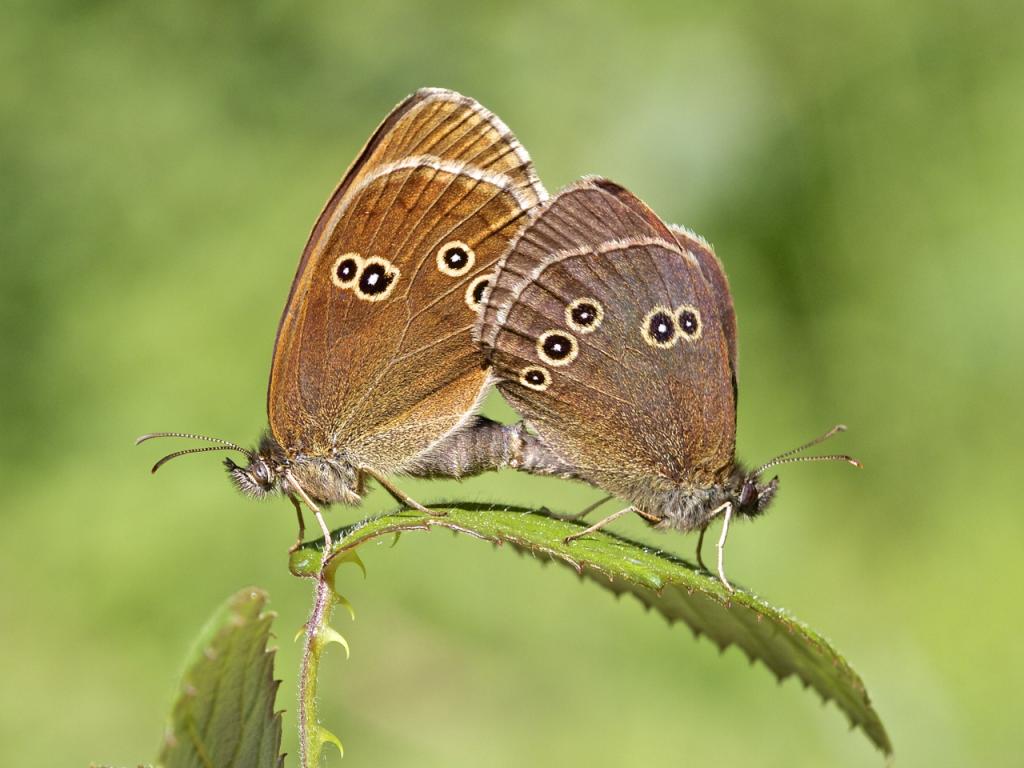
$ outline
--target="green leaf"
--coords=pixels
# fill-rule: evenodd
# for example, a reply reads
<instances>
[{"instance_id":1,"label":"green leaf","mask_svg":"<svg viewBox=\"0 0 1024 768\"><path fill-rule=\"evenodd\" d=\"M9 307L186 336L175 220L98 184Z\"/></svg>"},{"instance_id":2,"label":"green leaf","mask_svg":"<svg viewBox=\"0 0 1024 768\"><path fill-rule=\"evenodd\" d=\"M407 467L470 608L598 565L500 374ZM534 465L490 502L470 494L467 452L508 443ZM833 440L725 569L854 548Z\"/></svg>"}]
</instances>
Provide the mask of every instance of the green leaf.
<instances>
[{"instance_id":1,"label":"green leaf","mask_svg":"<svg viewBox=\"0 0 1024 768\"><path fill-rule=\"evenodd\" d=\"M247 588L237 593L222 605L205 626L193 650L156 764L165 768L278 768L284 764L280 749L282 732L280 712L274 712L274 702L279 682L273 679L273 652L266 649L274 614L264 611L268 594L256 588Z\"/></svg>"},{"instance_id":2,"label":"green leaf","mask_svg":"<svg viewBox=\"0 0 1024 768\"><path fill-rule=\"evenodd\" d=\"M584 578L617 594L629 593L673 622L684 621L696 635L706 636L721 649L735 644L752 660L765 664L780 680L795 675L825 700L834 700L853 725L861 728L872 742L887 755L892 753L891 742L859 676L825 638L803 623L738 585L735 592L729 593L717 578L685 560L602 530L566 545L565 537L578 531L582 525L521 508L493 508L480 505L463 505L437 508L444 516L429 517L407 510L368 519L338 530L329 560L322 562L322 543L312 542L293 552L289 564L294 575L305 577L316 576L322 566L329 569L332 560L348 557L364 542L406 531L447 529L499 544L504 544L565 565Z\"/></svg>"}]
</instances>

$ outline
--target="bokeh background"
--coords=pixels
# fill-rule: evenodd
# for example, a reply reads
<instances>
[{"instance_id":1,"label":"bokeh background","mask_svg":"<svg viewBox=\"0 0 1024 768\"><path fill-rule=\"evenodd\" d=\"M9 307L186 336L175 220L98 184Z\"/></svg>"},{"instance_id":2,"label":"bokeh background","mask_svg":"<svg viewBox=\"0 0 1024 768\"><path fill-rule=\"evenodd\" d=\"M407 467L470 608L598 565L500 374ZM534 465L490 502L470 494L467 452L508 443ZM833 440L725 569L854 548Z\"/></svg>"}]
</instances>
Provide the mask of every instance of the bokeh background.
<instances>
[{"instance_id":1,"label":"bokeh background","mask_svg":"<svg viewBox=\"0 0 1024 768\"><path fill-rule=\"evenodd\" d=\"M740 454L756 462L844 420L851 430L830 447L860 456L867 469L818 464L784 468L780 498L767 518L732 531L729 574L828 634L862 675L894 741L900 766L1020 765L1022 517L1021 511L1022 237L1024 27L1017 3L516 2L123 3L14 0L0 14L0 315L2 326L0 693L0 762L11 765L131 764L154 757L185 652L203 620L226 595L249 583L269 588L276 611L287 749L294 756L296 645L289 640L306 615L310 590L285 570L294 517L286 501L253 504L230 489L216 455L182 460L153 478L147 473L160 448L131 446L141 431L181 428L250 442L265 425L264 394L274 332L300 250L322 202L372 129L395 103L421 85L447 86L476 97L513 127L551 191L586 173L602 173L630 187L669 220L686 224L713 241L731 277L741 330ZM475 542L432 533L367 553L368 580L351 571L344 587L359 616L335 620L354 648L351 662L334 653L324 664L324 716L356 765L670 765L877 766L883 761L863 736L793 680L781 686L734 650L725 653L563 572ZM502 474L464 483L404 483L418 498L510 501L572 511L598 495L587 488ZM616 528L690 555L693 540L664 538L626 521ZM362 513L338 508L330 516L339 525ZM376 490L363 511L389 506ZM496 399L487 412L511 417Z\"/></svg>"}]
</instances>

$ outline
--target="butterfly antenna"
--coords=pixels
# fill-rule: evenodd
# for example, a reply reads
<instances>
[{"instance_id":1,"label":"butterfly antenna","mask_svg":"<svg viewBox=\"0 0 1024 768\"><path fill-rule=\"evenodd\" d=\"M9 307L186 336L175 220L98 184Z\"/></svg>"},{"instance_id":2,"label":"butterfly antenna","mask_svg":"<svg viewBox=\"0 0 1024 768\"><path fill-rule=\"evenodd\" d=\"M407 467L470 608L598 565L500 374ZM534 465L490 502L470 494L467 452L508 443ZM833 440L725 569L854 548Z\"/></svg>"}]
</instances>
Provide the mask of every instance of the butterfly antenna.
<instances>
[{"instance_id":1,"label":"butterfly antenna","mask_svg":"<svg viewBox=\"0 0 1024 768\"><path fill-rule=\"evenodd\" d=\"M135 440L136 445L155 438L165 438L170 437L200 440L217 443L219 445L186 449L174 452L160 459L151 469L151 473L155 473L160 467L172 459L189 454L223 450L235 450L246 456L252 462L255 457L254 453L230 441L202 435L187 433L165 432L144 434Z\"/></svg>"},{"instance_id":2,"label":"butterfly antenna","mask_svg":"<svg viewBox=\"0 0 1024 768\"><path fill-rule=\"evenodd\" d=\"M156 432L142 435L135 440L135 444L138 445L149 440L156 438L165 438L169 437L200 440L217 443L240 451L244 453L251 453L233 442L218 438L203 435L188 433L166 432Z\"/></svg>"},{"instance_id":3,"label":"butterfly antenna","mask_svg":"<svg viewBox=\"0 0 1024 768\"><path fill-rule=\"evenodd\" d=\"M850 456L841 454L817 456L798 456L794 455L823 442L848 428L844 425L840 424L835 426L820 436L798 447L780 454L751 473L751 477L756 477L768 469L782 464L817 461L844 461L859 468L863 466L858 460Z\"/></svg>"}]
</instances>

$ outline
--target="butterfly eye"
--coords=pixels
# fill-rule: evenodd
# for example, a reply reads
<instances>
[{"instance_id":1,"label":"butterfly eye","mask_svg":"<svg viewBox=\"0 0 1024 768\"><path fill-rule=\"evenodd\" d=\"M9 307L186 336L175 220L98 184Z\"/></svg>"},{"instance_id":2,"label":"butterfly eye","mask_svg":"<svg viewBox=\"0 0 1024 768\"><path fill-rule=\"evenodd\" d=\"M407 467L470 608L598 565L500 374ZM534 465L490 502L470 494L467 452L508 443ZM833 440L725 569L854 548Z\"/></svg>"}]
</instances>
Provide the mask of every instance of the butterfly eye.
<instances>
[{"instance_id":1,"label":"butterfly eye","mask_svg":"<svg viewBox=\"0 0 1024 768\"><path fill-rule=\"evenodd\" d=\"M550 383L550 375L548 371L542 367L538 366L528 366L520 372L519 382L524 386L539 391L543 391L547 389Z\"/></svg>"},{"instance_id":2,"label":"butterfly eye","mask_svg":"<svg viewBox=\"0 0 1024 768\"><path fill-rule=\"evenodd\" d=\"M578 345L574 337L561 331L550 330L543 333L537 341L537 352L542 361L554 366L562 366L567 365L575 359L578 353Z\"/></svg>"},{"instance_id":3,"label":"butterfly eye","mask_svg":"<svg viewBox=\"0 0 1024 768\"><path fill-rule=\"evenodd\" d=\"M452 277L461 277L471 270L475 262L475 254L469 246L460 241L452 241L443 245L439 250L436 257L437 267L442 273Z\"/></svg>"},{"instance_id":4,"label":"butterfly eye","mask_svg":"<svg viewBox=\"0 0 1024 768\"><path fill-rule=\"evenodd\" d=\"M470 309L476 312L482 307L487 295L487 292L490 286L490 276L485 275L477 278L467 287L465 294L465 302Z\"/></svg>"},{"instance_id":5,"label":"butterfly eye","mask_svg":"<svg viewBox=\"0 0 1024 768\"><path fill-rule=\"evenodd\" d=\"M748 478L743 481L738 501L738 507L742 510L746 510L754 506L757 500L757 488L754 478Z\"/></svg>"},{"instance_id":6,"label":"butterfly eye","mask_svg":"<svg viewBox=\"0 0 1024 768\"><path fill-rule=\"evenodd\" d=\"M259 483L265 486L270 486L272 482L272 473L268 465L264 461L260 461L252 466L253 474Z\"/></svg>"},{"instance_id":7,"label":"butterfly eye","mask_svg":"<svg viewBox=\"0 0 1024 768\"><path fill-rule=\"evenodd\" d=\"M365 261L359 274L356 291L360 298L370 301L380 301L390 296L399 278L400 271L386 260L378 257L371 257Z\"/></svg>"},{"instance_id":8,"label":"butterfly eye","mask_svg":"<svg viewBox=\"0 0 1024 768\"><path fill-rule=\"evenodd\" d=\"M346 253L338 257L333 264L332 269L331 278L335 285L344 289L351 287L354 283L363 261L359 255L355 253Z\"/></svg>"},{"instance_id":9,"label":"butterfly eye","mask_svg":"<svg viewBox=\"0 0 1024 768\"><path fill-rule=\"evenodd\" d=\"M604 314L603 306L595 298L578 298L566 307L565 317L567 325L572 329L582 334L593 332L598 328L603 320Z\"/></svg>"},{"instance_id":10,"label":"butterfly eye","mask_svg":"<svg viewBox=\"0 0 1024 768\"><path fill-rule=\"evenodd\" d=\"M641 332L645 342L654 347L665 348L672 347L678 340L676 323L670 309L663 307L656 307L645 316L641 329Z\"/></svg>"},{"instance_id":11,"label":"butterfly eye","mask_svg":"<svg viewBox=\"0 0 1024 768\"><path fill-rule=\"evenodd\" d=\"M702 324L699 310L691 306L685 305L677 309L677 315L678 324L684 336L690 340L695 340L701 336L702 330Z\"/></svg>"}]
</instances>

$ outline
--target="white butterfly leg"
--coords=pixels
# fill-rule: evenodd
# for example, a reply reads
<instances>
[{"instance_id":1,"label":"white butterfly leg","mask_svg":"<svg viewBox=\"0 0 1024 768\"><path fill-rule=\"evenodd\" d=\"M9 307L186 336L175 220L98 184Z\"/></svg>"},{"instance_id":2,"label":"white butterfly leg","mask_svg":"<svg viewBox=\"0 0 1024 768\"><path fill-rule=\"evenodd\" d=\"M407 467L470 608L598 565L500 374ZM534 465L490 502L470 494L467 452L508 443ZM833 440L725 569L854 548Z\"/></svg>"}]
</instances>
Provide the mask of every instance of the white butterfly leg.
<instances>
[{"instance_id":1,"label":"white butterfly leg","mask_svg":"<svg viewBox=\"0 0 1024 768\"><path fill-rule=\"evenodd\" d=\"M306 493L298 483L290 472L286 472L284 476L290 485L305 503L313 512L321 528L324 535L325 549L329 549L332 542L329 529L319 508Z\"/></svg>"},{"instance_id":2,"label":"white butterfly leg","mask_svg":"<svg viewBox=\"0 0 1024 768\"><path fill-rule=\"evenodd\" d=\"M719 577L721 582L729 592L735 591L725 576L724 565L724 549L729 527L733 512L733 504L730 502L726 502L712 512L709 518L710 520L722 511L724 515L722 530L717 546L717 568ZM702 529L698 547L703 538L703 531Z\"/></svg>"},{"instance_id":3,"label":"white butterfly leg","mask_svg":"<svg viewBox=\"0 0 1024 768\"><path fill-rule=\"evenodd\" d=\"M613 495L605 495L597 501L589 505L579 512L575 513L555 513L545 506L540 507L538 511L551 517L554 519L571 522L576 522L582 520L593 511L616 497Z\"/></svg>"},{"instance_id":4,"label":"white butterfly leg","mask_svg":"<svg viewBox=\"0 0 1024 768\"><path fill-rule=\"evenodd\" d=\"M628 506L615 512L583 530L565 537L564 542L568 544L575 540L594 532L604 527L620 517L628 513L638 511L632 506Z\"/></svg>"},{"instance_id":5,"label":"white butterfly leg","mask_svg":"<svg viewBox=\"0 0 1024 768\"><path fill-rule=\"evenodd\" d=\"M410 497L381 474L370 468L364 466L359 469L374 479L396 500L405 507L410 508L431 516L443 516L445 513L432 510L424 506Z\"/></svg>"}]
</instances>

